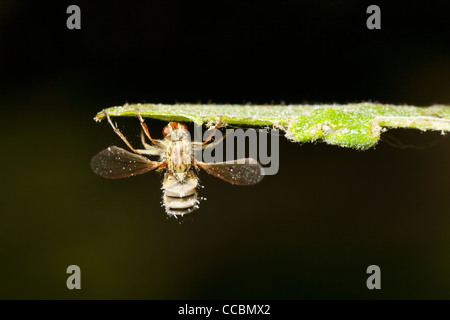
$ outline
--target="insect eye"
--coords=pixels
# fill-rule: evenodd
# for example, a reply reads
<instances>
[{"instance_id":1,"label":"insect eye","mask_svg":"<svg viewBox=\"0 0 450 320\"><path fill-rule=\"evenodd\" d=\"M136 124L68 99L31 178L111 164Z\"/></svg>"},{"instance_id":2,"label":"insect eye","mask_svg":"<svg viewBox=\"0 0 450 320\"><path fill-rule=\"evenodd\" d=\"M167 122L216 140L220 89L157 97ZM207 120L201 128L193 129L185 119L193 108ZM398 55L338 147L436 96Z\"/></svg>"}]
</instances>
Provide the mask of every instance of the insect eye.
<instances>
[{"instance_id":1,"label":"insect eye","mask_svg":"<svg viewBox=\"0 0 450 320\"><path fill-rule=\"evenodd\" d=\"M163 136L167 136L170 132L169 125L166 125L163 129L162 134L163 132Z\"/></svg>"},{"instance_id":2,"label":"insect eye","mask_svg":"<svg viewBox=\"0 0 450 320\"><path fill-rule=\"evenodd\" d=\"M182 129L187 130L187 126L186 125L182 123L178 123L178 128Z\"/></svg>"}]
</instances>

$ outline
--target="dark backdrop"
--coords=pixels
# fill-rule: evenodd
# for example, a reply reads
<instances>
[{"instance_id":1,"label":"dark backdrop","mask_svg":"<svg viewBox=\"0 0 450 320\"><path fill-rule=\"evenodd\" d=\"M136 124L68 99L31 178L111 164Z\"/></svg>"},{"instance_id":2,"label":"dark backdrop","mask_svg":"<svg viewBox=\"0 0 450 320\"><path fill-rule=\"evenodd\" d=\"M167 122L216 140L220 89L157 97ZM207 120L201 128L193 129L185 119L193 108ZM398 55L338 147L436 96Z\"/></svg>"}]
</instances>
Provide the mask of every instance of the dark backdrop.
<instances>
[{"instance_id":1,"label":"dark backdrop","mask_svg":"<svg viewBox=\"0 0 450 320\"><path fill-rule=\"evenodd\" d=\"M90 171L90 158L106 146L123 144L106 123L97 124L91 119L101 108L128 103L214 102L219 103L342 103L366 101L415 105L450 104L450 29L446 2L332 0L328 1L214 1L78 2L0 1L0 106L1 177L0 194L0 298L135 298L144 299L253 298L278 299L321 298L450 298L450 271L449 139L436 133L397 130L389 132L407 148L394 147L382 141L372 150L363 152L319 144L297 144L281 139L279 173L250 188L238 188L201 173L203 200L199 210L180 222L167 218L161 206L160 178L156 173L118 181L103 180ZM66 267L72 264L81 266L83 290L71 291L66 288ZM366 268L374 263L382 268L382 290L370 291L366 288ZM66 29L66 7L72 3L81 6L82 30ZM366 8L372 3L381 6L381 30L366 29ZM134 141L138 141L137 119L118 119L119 127ZM157 137L163 122L147 121Z\"/></svg>"}]
</instances>

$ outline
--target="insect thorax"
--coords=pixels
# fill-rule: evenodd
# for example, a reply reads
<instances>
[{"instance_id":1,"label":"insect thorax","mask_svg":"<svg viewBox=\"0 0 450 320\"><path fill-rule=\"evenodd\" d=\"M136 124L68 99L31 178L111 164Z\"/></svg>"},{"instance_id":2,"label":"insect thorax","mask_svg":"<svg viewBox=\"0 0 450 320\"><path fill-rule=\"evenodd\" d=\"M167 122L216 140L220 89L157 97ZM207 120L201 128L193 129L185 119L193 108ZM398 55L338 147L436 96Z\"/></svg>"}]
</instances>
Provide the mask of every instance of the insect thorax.
<instances>
[{"instance_id":1,"label":"insect thorax","mask_svg":"<svg viewBox=\"0 0 450 320\"><path fill-rule=\"evenodd\" d=\"M182 181L185 179L186 175L191 168L192 150L191 145L191 141L184 135L180 135L179 140L173 141L173 136L166 150L165 155L167 162L167 170L175 176L178 181Z\"/></svg>"}]
</instances>

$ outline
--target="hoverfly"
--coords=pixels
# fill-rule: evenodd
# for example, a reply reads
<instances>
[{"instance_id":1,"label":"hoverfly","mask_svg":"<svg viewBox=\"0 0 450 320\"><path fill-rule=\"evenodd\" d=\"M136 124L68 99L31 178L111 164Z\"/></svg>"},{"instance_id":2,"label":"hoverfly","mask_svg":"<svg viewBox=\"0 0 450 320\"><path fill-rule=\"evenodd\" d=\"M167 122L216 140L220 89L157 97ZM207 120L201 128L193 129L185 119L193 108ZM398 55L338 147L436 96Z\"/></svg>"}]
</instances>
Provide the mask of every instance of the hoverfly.
<instances>
[{"instance_id":1,"label":"hoverfly","mask_svg":"<svg viewBox=\"0 0 450 320\"><path fill-rule=\"evenodd\" d=\"M163 128L164 140L153 139L138 109L136 113L141 125L141 140L145 149L135 149L120 131L112 122L108 113L104 111L111 126L132 152L128 151L116 146L110 146L93 157L91 161L91 167L95 174L105 178L114 179L124 178L146 173L153 170L165 172L162 184L163 194L163 204L167 214L175 216L182 216L197 209L199 202L196 189L198 185L197 171L200 167L208 173L234 185L253 185L261 181L264 176L262 167L257 161L251 158L215 163L205 163L194 158L194 150L199 147L203 148L214 145L212 143L208 144L221 123L221 117L217 123L211 135L203 142L196 143L191 141L189 132L185 124L177 122L171 122ZM159 156L158 162L151 160L145 156ZM150 140L151 144L146 142L146 137ZM217 140L214 144L221 142Z\"/></svg>"}]
</instances>

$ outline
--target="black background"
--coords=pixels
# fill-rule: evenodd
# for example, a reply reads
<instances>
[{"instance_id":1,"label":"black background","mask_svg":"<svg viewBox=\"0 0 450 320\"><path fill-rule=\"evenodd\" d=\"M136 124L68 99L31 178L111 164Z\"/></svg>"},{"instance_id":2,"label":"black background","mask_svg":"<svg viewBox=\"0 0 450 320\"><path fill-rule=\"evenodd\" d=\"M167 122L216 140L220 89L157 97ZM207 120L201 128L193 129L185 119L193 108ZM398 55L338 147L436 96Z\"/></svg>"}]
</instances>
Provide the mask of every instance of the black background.
<instances>
[{"instance_id":1,"label":"black background","mask_svg":"<svg viewBox=\"0 0 450 320\"><path fill-rule=\"evenodd\" d=\"M410 148L396 148L382 141L374 148L363 152L319 144L294 144L280 137L280 171L252 188L238 188L202 173L200 195L208 198L200 204L200 209L179 223L167 218L161 206L160 177L155 173L118 181L103 180L90 172L90 158L108 145L123 145L106 123L96 124L91 118L104 107L132 103L212 102L217 103L344 103L366 101L415 105L450 104L450 29L445 1L408 2L326 1L213 1L79 2L7 1L0 2L0 94L1 118L0 255L0 299L31 298L244 299L449 298L450 286L450 224L448 196L450 141L437 133L397 130L388 132ZM82 290L72 292L66 288L66 268L73 263L82 269ZM382 290L371 291L366 288L366 268L375 263L382 271ZM66 7L72 3L81 6L81 30L66 29ZM366 8L372 3L381 6L381 30L366 29ZM136 119L118 119L119 127L136 143L139 129ZM147 121L157 137L163 122Z\"/></svg>"}]
</instances>

